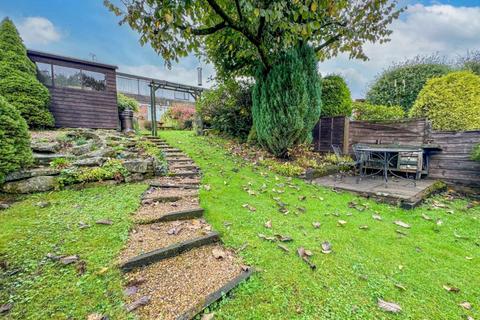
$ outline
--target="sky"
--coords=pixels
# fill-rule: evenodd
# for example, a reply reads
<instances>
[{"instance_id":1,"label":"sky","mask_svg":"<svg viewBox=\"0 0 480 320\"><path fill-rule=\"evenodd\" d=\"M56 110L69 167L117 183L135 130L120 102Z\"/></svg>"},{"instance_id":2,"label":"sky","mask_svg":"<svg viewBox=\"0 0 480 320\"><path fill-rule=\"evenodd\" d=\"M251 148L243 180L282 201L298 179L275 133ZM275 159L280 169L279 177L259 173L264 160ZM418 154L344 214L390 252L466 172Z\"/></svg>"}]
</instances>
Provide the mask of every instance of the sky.
<instances>
[{"instance_id":1,"label":"sky","mask_svg":"<svg viewBox=\"0 0 480 320\"><path fill-rule=\"evenodd\" d=\"M9 16L17 26L27 48L47 52L91 60L93 55L97 61L117 65L119 71L193 85L197 84L196 70L199 65L203 68L204 86L209 87L214 83L207 80L215 74L213 66L204 63L192 55L173 65L171 70L165 67L163 59L147 44L142 47L138 40L140 35L125 25L119 26L117 17L105 8L102 0L0 0L0 17ZM472 50L480 50L480 0L439 0L433 1L401 0L401 5L407 5L407 10L390 27L393 31L390 42L383 44L364 44L365 52L370 59L367 61L351 60L346 56L342 55L319 64L319 71L323 75L334 73L342 75L351 89L353 98L363 98L369 85L381 71L392 63L422 55L438 54L453 58L463 55Z\"/></svg>"}]
</instances>

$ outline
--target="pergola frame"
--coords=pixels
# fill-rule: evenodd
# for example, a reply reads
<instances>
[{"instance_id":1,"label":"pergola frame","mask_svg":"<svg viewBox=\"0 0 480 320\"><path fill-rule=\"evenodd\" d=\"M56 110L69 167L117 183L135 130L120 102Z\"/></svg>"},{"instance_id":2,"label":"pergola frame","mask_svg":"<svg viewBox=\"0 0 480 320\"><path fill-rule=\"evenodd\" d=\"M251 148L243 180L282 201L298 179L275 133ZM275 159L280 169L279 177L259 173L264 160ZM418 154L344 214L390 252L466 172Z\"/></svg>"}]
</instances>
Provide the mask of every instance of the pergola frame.
<instances>
[{"instance_id":1,"label":"pergola frame","mask_svg":"<svg viewBox=\"0 0 480 320\"><path fill-rule=\"evenodd\" d=\"M194 99L195 101L199 98L204 88L175 83L162 80L157 80L151 79L149 85L150 89L151 105L151 110L152 128L151 130L152 136L157 137L157 130L156 107L156 96L155 94L158 89L166 89L190 94Z\"/></svg>"}]
</instances>

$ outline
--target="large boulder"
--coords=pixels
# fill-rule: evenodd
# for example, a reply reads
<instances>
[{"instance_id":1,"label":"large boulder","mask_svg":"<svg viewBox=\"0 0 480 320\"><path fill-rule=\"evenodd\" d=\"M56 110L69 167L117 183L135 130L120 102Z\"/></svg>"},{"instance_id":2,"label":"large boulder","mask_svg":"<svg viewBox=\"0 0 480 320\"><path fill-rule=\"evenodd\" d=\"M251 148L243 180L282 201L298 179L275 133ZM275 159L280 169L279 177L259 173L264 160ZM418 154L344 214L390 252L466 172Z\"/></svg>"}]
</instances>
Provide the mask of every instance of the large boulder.
<instances>
[{"instance_id":1,"label":"large boulder","mask_svg":"<svg viewBox=\"0 0 480 320\"><path fill-rule=\"evenodd\" d=\"M106 159L101 157L93 157L91 158L87 158L74 161L73 164L75 166L100 166L104 163Z\"/></svg>"},{"instance_id":2,"label":"large boulder","mask_svg":"<svg viewBox=\"0 0 480 320\"><path fill-rule=\"evenodd\" d=\"M49 167L38 167L40 168L29 169L13 172L7 175L5 179L5 182L20 180L32 177L41 176L46 176L57 175L61 172L59 170Z\"/></svg>"},{"instance_id":3,"label":"large boulder","mask_svg":"<svg viewBox=\"0 0 480 320\"><path fill-rule=\"evenodd\" d=\"M44 153L54 153L60 150L60 144L57 142L42 142L34 141L31 143L31 147L33 151L33 152Z\"/></svg>"},{"instance_id":4,"label":"large boulder","mask_svg":"<svg viewBox=\"0 0 480 320\"><path fill-rule=\"evenodd\" d=\"M101 157L105 157L107 158L116 156L116 151L112 148L107 147L105 148L101 148L99 149L83 155L79 158L84 158Z\"/></svg>"},{"instance_id":5,"label":"large boulder","mask_svg":"<svg viewBox=\"0 0 480 320\"><path fill-rule=\"evenodd\" d=\"M34 177L24 180L14 181L5 183L2 187L2 191L9 193L17 193L21 194L37 192L41 192L48 191L54 189L55 185L56 185L56 181L55 177L51 176L38 176Z\"/></svg>"},{"instance_id":6,"label":"large boulder","mask_svg":"<svg viewBox=\"0 0 480 320\"><path fill-rule=\"evenodd\" d=\"M148 160L128 160L130 161L125 161L123 164L126 170L130 172L131 173L146 173L148 170L149 166L152 162Z\"/></svg>"},{"instance_id":7,"label":"large boulder","mask_svg":"<svg viewBox=\"0 0 480 320\"><path fill-rule=\"evenodd\" d=\"M92 150L94 149L94 144L90 142L84 144L75 146L71 148L70 152L75 155L78 156L86 154Z\"/></svg>"}]
</instances>

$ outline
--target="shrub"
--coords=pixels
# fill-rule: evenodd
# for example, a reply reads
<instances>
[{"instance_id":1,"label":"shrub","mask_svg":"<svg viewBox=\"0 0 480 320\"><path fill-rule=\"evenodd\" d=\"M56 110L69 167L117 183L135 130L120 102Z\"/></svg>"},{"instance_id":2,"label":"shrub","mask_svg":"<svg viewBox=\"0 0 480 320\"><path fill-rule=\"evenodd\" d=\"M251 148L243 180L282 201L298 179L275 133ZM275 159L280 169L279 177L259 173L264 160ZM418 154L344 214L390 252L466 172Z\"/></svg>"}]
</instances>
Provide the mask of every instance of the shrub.
<instances>
[{"instance_id":1,"label":"shrub","mask_svg":"<svg viewBox=\"0 0 480 320\"><path fill-rule=\"evenodd\" d=\"M471 130L480 128L480 77L468 71L458 71L439 78L430 79L420 93L409 115L412 117L427 117L432 123L433 128L439 130Z\"/></svg>"},{"instance_id":2,"label":"shrub","mask_svg":"<svg viewBox=\"0 0 480 320\"><path fill-rule=\"evenodd\" d=\"M221 83L217 87L203 93L201 99L197 100L196 109L200 116L204 125L226 135L244 140L246 139L252 126L252 119L251 112L252 102L251 98L252 90L252 84L245 82L239 82L229 79Z\"/></svg>"},{"instance_id":3,"label":"shrub","mask_svg":"<svg viewBox=\"0 0 480 320\"><path fill-rule=\"evenodd\" d=\"M121 112L128 109L134 111L134 112L138 112L139 108L139 104L136 100L121 93L117 93L117 101L118 111Z\"/></svg>"},{"instance_id":4,"label":"shrub","mask_svg":"<svg viewBox=\"0 0 480 320\"><path fill-rule=\"evenodd\" d=\"M2 97L0 95L0 184L4 181L6 175L11 172L29 165L33 162L32 153L30 146L30 138L27 125L25 121L21 116L19 112Z\"/></svg>"},{"instance_id":5,"label":"shrub","mask_svg":"<svg viewBox=\"0 0 480 320\"><path fill-rule=\"evenodd\" d=\"M470 71L480 76L480 51L472 51L467 53L467 55L458 59L457 64L460 69Z\"/></svg>"},{"instance_id":6,"label":"shrub","mask_svg":"<svg viewBox=\"0 0 480 320\"><path fill-rule=\"evenodd\" d=\"M162 121L169 124L173 125L177 129L192 129L193 120L195 112L195 107L190 105L174 105L168 109L166 113L162 117Z\"/></svg>"},{"instance_id":7,"label":"shrub","mask_svg":"<svg viewBox=\"0 0 480 320\"><path fill-rule=\"evenodd\" d=\"M342 77L338 75L330 75L323 78L322 85L322 106L321 115L322 117L343 116L351 116L352 106L351 93L346 83Z\"/></svg>"},{"instance_id":8,"label":"shrub","mask_svg":"<svg viewBox=\"0 0 480 320\"><path fill-rule=\"evenodd\" d=\"M36 77L36 70L35 66L29 59L27 55L26 50L16 28L10 19L5 18L0 25L0 94L11 104L18 110L31 128L39 128L52 127L54 124L54 119L48 109L50 99L48 89L40 83Z\"/></svg>"},{"instance_id":9,"label":"shrub","mask_svg":"<svg viewBox=\"0 0 480 320\"><path fill-rule=\"evenodd\" d=\"M320 115L321 103L321 82L316 70L316 61L315 54L312 48L304 46L289 49L280 56L269 72L265 75L263 71L259 69L256 78L256 83L253 93L253 103L252 114L258 142L262 147L278 157L285 157L289 148L307 141L311 138L312 130Z\"/></svg>"},{"instance_id":10,"label":"shrub","mask_svg":"<svg viewBox=\"0 0 480 320\"><path fill-rule=\"evenodd\" d=\"M480 162L480 143L474 146L471 153L471 160L477 161Z\"/></svg>"},{"instance_id":11,"label":"shrub","mask_svg":"<svg viewBox=\"0 0 480 320\"><path fill-rule=\"evenodd\" d=\"M443 62L440 58L434 56L424 58L418 57L412 60L408 60L402 63L394 64L381 73L370 87L367 93L366 98L367 102L372 104L389 106L400 105L407 112L413 105L421 89L430 78L442 76L451 71L451 68Z\"/></svg>"},{"instance_id":12,"label":"shrub","mask_svg":"<svg viewBox=\"0 0 480 320\"><path fill-rule=\"evenodd\" d=\"M401 119L405 117L405 112L401 106L395 106L373 105L368 103L360 102L353 102L353 111L352 116L354 120L378 121L385 120L392 120Z\"/></svg>"}]
</instances>

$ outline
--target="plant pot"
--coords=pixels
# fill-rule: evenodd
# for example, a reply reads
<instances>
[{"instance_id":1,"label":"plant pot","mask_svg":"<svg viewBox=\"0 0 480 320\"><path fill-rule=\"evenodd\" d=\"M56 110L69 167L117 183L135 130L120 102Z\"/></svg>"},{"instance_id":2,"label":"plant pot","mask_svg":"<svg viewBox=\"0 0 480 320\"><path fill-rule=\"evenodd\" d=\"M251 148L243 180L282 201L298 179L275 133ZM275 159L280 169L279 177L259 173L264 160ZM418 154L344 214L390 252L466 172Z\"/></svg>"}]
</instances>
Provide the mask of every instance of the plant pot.
<instances>
[{"instance_id":1,"label":"plant pot","mask_svg":"<svg viewBox=\"0 0 480 320\"><path fill-rule=\"evenodd\" d=\"M121 127L122 131L126 133L134 131L133 126L133 111L128 109L126 110L125 110L120 113Z\"/></svg>"}]
</instances>

